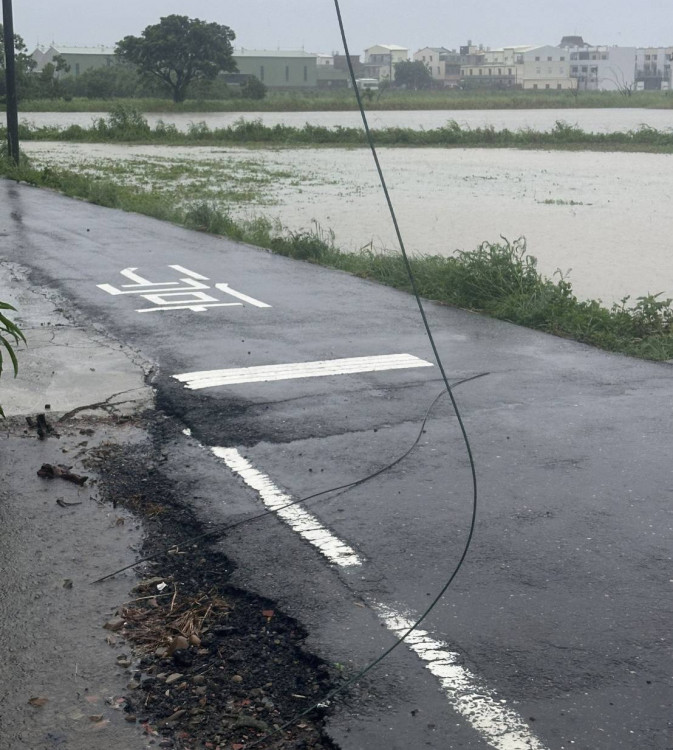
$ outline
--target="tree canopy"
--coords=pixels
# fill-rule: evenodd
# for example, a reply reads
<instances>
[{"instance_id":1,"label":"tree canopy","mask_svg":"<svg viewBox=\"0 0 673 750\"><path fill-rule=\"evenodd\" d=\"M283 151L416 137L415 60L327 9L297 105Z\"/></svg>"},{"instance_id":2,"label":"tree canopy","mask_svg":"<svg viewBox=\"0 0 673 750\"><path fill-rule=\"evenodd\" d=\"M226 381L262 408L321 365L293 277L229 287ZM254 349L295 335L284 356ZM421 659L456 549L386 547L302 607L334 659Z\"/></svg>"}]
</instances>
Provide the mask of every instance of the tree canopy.
<instances>
[{"instance_id":1,"label":"tree canopy","mask_svg":"<svg viewBox=\"0 0 673 750\"><path fill-rule=\"evenodd\" d=\"M418 89L429 88L432 84L433 80L430 71L424 63L420 61L402 61L395 64L395 84L399 86L404 86L411 89Z\"/></svg>"},{"instance_id":2,"label":"tree canopy","mask_svg":"<svg viewBox=\"0 0 673 750\"><path fill-rule=\"evenodd\" d=\"M135 65L142 75L159 79L170 91L175 102L181 102L185 100L190 82L201 80L214 80L221 71L237 71L231 42L236 38L233 30L226 26L178 15L170 15L162 18L158 24L147 26L140 37L127 36L116 44L116 53L121 59Z\"/></svg>"},{"instance_id":3,"label":"tree canopy","mask_svg":"<svg viewBox=\"0 0 673 750\"><path fill-rule=\"evenodd\" d=\"M15 66L17 85L19 96L24 94L30 82L31 74L36 66L36 62L33 59L27 52L26 46L21 36L15 33L14 38ZM5 59L4 30L2 24L0 24L0 96L5 96Z\"/></svg>"}]
</instances>

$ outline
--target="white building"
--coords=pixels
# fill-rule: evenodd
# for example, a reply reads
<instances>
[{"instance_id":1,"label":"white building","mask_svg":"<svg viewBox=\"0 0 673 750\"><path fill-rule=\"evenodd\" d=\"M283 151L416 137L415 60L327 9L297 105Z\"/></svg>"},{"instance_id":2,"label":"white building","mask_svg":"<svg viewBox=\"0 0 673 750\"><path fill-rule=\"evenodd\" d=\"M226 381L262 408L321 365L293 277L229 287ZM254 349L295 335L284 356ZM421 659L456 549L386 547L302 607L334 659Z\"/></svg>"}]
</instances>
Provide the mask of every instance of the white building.
<instances>
[{"instance_id":1,"label":"white building","mask_svg":"<svg viewBox=\"0 0 673 750\"><path fill-rule=\"evenodd\" d=\"M417 51L413 56L413 60L422 62L426 66L434 81L443 81L445 66L441 59L447 54L451 52L447 49L442 47L427 47Z\"/></svg>"},{"instance_id":2,"label":"white building","mask_svg":"<svg viewBox=\"0 0 673 750\"><path fill-rule=\"evenodd\" d=\"M461 54L454 50L450 50L443 47L427 47L417 51L413 56L414 61L420 61L427 67L434 81L439 85L446 88L458 87L460 84Z\"/></svg>"},{"instance_id":3,"label":"white building","mask_svg":"<svg viewBox=\"0 0 673 750\"><path fill-rule=\"evenodd\" d=\"M371 47L365 50L364 73L364 78L375 78L379 80L386 78L390 80L394 80L394 67L396 63L409 60L409 49L396 45L385 45L379 44Z\"/></svg>"},{"instance_id":4,"label":"white building","mask_svg":"<svg viewBox=\"0 0 673 750\"><path fill-rule=\"evenodd\" d=\"M577 78L571 78L569 53L566 49L547 45L528 49L522 53L523 60L522 73L520 83L524 89L539 90L565 90L577 88Z\"/></svg>"},{"instance_id":5,"label":"white building","mask_svg":"<svg viewBox=\"0 0 673 750\"><path fill-rule=\"evenodd\" d=\"M461 66L461 77L464 86L468 88L493 88L498 89L518 87L522 86L524 58L525 52L534 49L534 45L520 45L493 49L480 50L475 54L469 54L470 62Z\"/></svg>"},{"instance_id":6,"label":"white building","mask_svg":"<svg viewBox=\"0 0 673 750\"><path fill-rule=\"evenodd\" d=\"M640 90L673 90L673 47L659 48L653 47L649 48L638 48L636 52L636 87Z\"/></svg>"},{"instance_id":7,"label":"white building","mask_svg":"<svg viewBox=\"0 0 673 750\"><path fill-rule=\"evenodd\" d=\"M570 75L577 80L577 86L579 90L625 91L635 89L636 47L599 46L567 47L570 60Z\"/></svg>"}]
</instances>

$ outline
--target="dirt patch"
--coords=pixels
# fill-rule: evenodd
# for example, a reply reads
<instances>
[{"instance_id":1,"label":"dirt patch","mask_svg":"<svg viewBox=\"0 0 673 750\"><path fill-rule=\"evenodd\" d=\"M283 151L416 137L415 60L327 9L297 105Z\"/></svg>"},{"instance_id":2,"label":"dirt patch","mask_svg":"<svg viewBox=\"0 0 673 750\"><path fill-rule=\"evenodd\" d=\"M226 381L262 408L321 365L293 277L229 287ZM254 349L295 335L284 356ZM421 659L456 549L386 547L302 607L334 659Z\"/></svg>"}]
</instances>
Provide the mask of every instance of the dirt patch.
<instances>
[{"instance_id":1,"label":"dirt patch","mask_svg":"<svg viewBox=\"0 0 673 750\"><path fill-rule=\"evenodd\" d=\"M242 749L263 738L320 700L334 685L339 673L302 649L307 634L299 623L279 612L273 603L227 584L234 566L207 541L187 541L204 532L191 510L182 503L161 468L162 459L158 447L109 445L99 448L89 457L101 477L100 490L107 502L123 506L144 519L148 534L141 555L147 557L170 550L140 567L141 580L134 590L135 599L124 604L107 624L109 642L123 651L116 662L128 672L129 680L123 701L127 721L142 724L146 733L160 738L159 747ZM265 748L333 750L336 746L323 734L323 709L316 709L285 731L273 735L254 747Z\"/></svg>"}]
</instances>

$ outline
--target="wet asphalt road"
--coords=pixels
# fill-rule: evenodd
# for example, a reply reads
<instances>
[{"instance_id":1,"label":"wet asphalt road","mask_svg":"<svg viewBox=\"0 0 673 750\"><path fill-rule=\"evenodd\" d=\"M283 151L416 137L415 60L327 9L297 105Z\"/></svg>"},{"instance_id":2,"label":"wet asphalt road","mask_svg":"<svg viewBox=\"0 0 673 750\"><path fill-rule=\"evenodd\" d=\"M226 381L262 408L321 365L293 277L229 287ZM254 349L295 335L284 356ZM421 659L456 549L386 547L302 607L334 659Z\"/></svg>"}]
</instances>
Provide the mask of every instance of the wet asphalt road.
<instances>
[{"instance_id":1,"label":"wet asphalt road","mask_svg":"<svg viewBox=\"0 0 673 750\"><path fill-rule=\"evenodd\" d=\"M673 485L672 366L628 359L437 305L428 305L428 314L450 379L489 373L456 389L476 458L481 498L476 536L466 564L449 592L423 626L455 654L455 662L475 679L463 701L404 646L372 673L356 700L335 709L329 728L344 750L396 748L531 748L600 750L673 748L673 665L671 654ZM154 362L158 403L191 430L192 437L165 446L177 474L193 473L193 507L215 523L263 508L255 493L202 446L234 447L285 492L297 498L365 476L402 454L417 436L423 415L442 387L435 367L228 385L190 391L172 377L178 373L407 353L429 362L433 359L412 297L338 273L133 215L110 211L2 180L0 184L0 233L4 257L33 268L32 281L62 293L77 313ZM371 607L379 604L406 615L420 612L443 583L461 553L470 520L470 473L456 421L444 399L438 405L416 451L391 471L341 496L312 503L309 511L361 557L361 566L339 569L277 519L242 527L221 545L239 564L239 582L271 597L310 628L310 648L350 670L371 661L394 638ZM177 298L111 294L97 284L131 292L135 277L119 275L126 267L153 284L187 278L209 287L203 294L237 306L163 310ZM480 712L480 697L494 691L527 732L499 737ZM239 296L213 287L226 282Z\"/></svg>"}]
</instances>

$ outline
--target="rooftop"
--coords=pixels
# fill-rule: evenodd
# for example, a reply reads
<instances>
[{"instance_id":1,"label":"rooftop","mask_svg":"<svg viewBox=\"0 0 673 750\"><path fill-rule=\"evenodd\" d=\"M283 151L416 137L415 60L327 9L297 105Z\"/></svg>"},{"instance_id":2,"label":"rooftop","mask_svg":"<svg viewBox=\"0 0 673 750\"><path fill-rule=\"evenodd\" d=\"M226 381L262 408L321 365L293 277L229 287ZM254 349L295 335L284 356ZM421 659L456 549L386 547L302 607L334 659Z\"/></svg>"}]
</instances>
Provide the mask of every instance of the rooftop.
<instances>
[{"instance_id":1,"label":"rooftop","mask_svg":"<svg viewBox=\"0 0 673 750\"><path fill-rule=\"evenodd\" d=\"M314 53L309 53L302 50L257 50L242 48L234 49L233 53L234 57L267 57L290 58L315 58L318 56Z\"/></svg>"},{"instance_id":2,"label":"rooftop","mask_svg":"<svg viewBox=\"0 0 673 750\"><path fill-rule=\"evenodd\" d=\"M64 46L56 44L53 44L48 48L61 54L76 55L76 54L87 55L100 55L113 56L115 53L115 48L109 46L101 45L93 47L80 47Z\"/></svg>"},{"instance_id":3,"label":"rooftop","mask_svg":"<svg viewBox=\"0 0 673 750\"><path fill-rule=\"evenodd\" d=\"M406 51L409 49L398 45L380 44L376 44L371 47L379 47L387 49L391 51Z\"/></svg>"}]
</instances>

